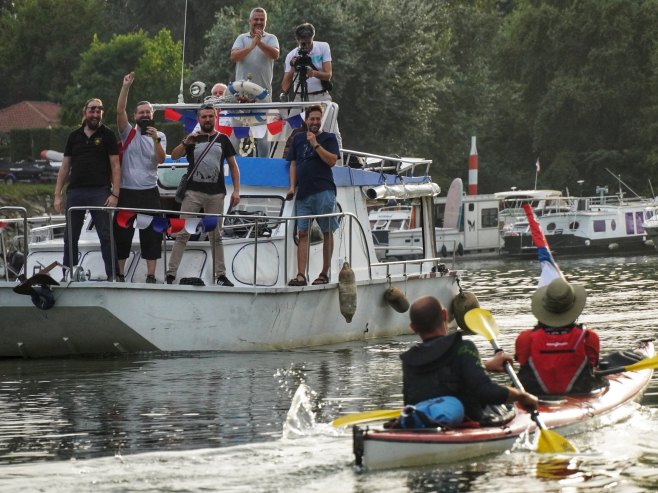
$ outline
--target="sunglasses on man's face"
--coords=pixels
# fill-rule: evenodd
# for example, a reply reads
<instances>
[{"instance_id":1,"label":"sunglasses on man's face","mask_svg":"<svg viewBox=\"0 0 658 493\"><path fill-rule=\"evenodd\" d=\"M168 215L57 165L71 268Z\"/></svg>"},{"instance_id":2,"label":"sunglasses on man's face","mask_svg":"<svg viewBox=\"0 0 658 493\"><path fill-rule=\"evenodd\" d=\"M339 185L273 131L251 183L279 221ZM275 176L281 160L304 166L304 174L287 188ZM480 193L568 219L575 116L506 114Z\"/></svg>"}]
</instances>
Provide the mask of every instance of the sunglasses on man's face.
<instances>
[{"instance_id":1,"label":"sunglasses on man's face","mask_svg":"<svg viewBox=\"0 0 658 493\"><path fill-rule=\"evenodd\" d=\"M91 111L104 111L104 107L102 106L90 106L86 108L88 109L86 110Z\"/></svg>"}]
</instances>

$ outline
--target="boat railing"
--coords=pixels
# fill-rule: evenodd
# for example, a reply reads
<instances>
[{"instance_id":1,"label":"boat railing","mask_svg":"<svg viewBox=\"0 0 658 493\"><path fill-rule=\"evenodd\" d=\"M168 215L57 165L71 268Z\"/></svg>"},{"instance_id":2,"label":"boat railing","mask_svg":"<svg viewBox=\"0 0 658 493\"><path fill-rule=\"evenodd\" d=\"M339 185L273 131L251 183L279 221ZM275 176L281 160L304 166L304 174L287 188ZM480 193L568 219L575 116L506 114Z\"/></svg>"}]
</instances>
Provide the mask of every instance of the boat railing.
<instances>
[{"instance_id":1,"label":"boat railing","mask_svg":"<svg viewBox=\"0 0 658 493\"><path fill-rule=\"evenodd\" d=\"M8 212L9 214L21 216L3 219L1 222L5 225L11 222L22 224L23 235L22 236L24 255L26 259L28 255L29 245L28 239L29 223L27 208L11 206L2 206L0 209L0 217L4 217ZM7 282L10 280L9 276L10 272L9 257L9 253L5 235L5 226L0 227L0 258L4 264L4 277ZM19 273L12 273L17 277Z\"/></svg>"},{"instance_id":2,"label":"boat railing","mask_svg":"<svg viewBox=\"0 0 658 493\"><path fill-rule=\"evenodd\" d=\"M117 208L80 206L70 208L67 212L67 219L70 219L70 214L76 210L103 210L110 214L114 224L114 217L119 210L168 218L174 215L181 217L215 217L219 221L224 221L227 217L232 219L239 218L243 221L239 224L222 226L223 229L247 228L246 238L242 233L239 238L244 242L246 240L254 244L254 267L252 285L256 286L259 244L269 240L278 228L283 225L283 236L277 236L284 240L284 272L288 272L288 265L290 241L292 235L288 234L293 222L301 219L338 218L341 224L348 220L347 257L352 265L354 245L356 240L367 246L367 233L355 214L348 212L342 212L329 214L280 217L248 214L219 214L197 213L156 209ZM365 247L364 252L369 280L373 279L373 267L387 265L387 263L373 262L371 256L370 250ZM433 266L440 264L441 258L425 258L392 263L398 265L408 262L412 264L429 263ZM115 257L114 232L110 227L111 248L112 256ZM262 227L270 228L270 235L265 237L258 234ZM163 233L163 249L167 252L167 242L172 240ZM72 243L71 232L69 229L69 258L72 258ZM310 258L310 247L313 242L311 238L307 243L307 258ZM163 268L166 273L166 254L163 258ZM359 240L354 239L354 230L358 234ZM79 274L73 273L72 278L79 278ZM390 272L389 266L386 273ZM213 268L215 260L213 257ZM408 271L406 266L404 272Z\"/></svg>"},{"instance_id":3,"label":"boat railing","mask_svg":"<svg viewBox=\"0 0 658 493\"><path fill-rule=\"evenodd\" d=\"M346 149L341 149L344 166L363 168L372 171L382 173L394 174L398 176L428 176L432 161L428 159L393 157Z\"/></svg>"},{"instance_id":4,"label":"boat railing","mask_svg":"<svg viewBox=\"0 0 658 493\"><path fill-rule=\"evenodd\" d=\"M111 224L114 224L116 214L119 210L167 218L175 217L216 217L220 222L229 217L233 219L239 218L243 221L237 225L224 225L223 229L228 230L238 228L248 231L239 237L243 241L248 240L254 244L254 269L252 285L256 286L259 244L269 240L276 230L283 226L283 235L276 235L284 241L284 272L288 272L288 250L292 236L288 230L295 224L290 221L335 217L339 219L341 225L348 221L347 257L353 266L353 252L355 241L367 246L367 233L357 216L349 212L342 212L330 214L282 217L247 214L233 214L229 215L185 212L157 209L116 208L80 206L70 208L65 216L68 222L72 212L92 210L106 211L111 216ZM421 273L425 264L430 264L435 271L441 264L442 259L434 256L410 260L387 262L372 261L370 248L363 248L366 263L368 279L373 280L373 267L386 267L386 274L390 275L392 266L403 266L403 274L406 275L410 266L420 264ZM5 211L20 214L23 227L22 236L24 258L23 273L30 272L28 264L31 233L27 210L20 207L0 207L0 217ZM64 270L65 279L84 280L84 273L80 267L76 272ZM116 249L114 241L114 229L110 227L111 255L116 258ZM69 258L72 258L72 232L69 228L68 234ZM167 252L167 241L175 241L163 233L163 249ZM2 236L2 258L6 258L7 252L6 245ZM270 235L266 236L258 235L262 228L268 228ZM167 256L164 254L162 266L166 273ZM34 266L35 273L44 267L40 264ZM313 241L311 237L307 244L308 254ZM62 226L58 224L42 227L44 229ZM7 269L5 269L5 280L9 280ZM353 235L358 234L358 241ZM115 271L112 276L116 278Z\"/></svg>"}]
</instances>

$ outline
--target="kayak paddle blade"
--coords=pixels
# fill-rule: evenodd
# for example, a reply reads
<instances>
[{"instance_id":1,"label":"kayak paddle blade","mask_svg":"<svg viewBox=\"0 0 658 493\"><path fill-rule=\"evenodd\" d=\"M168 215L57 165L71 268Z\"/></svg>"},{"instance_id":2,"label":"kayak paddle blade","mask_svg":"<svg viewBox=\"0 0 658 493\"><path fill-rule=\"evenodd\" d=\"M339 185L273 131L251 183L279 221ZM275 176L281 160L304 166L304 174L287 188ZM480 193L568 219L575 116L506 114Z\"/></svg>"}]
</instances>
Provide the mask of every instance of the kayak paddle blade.
<instances>
[{"instance_id":1,"label":"kayak paddle blade","mask_svg":"<svg viewBox=\"0 0 658 493\"><path fill-rule=\"evenodd\" d=\"M349 414L335 419L331 423L332 427L351 426L373 421L380 421L392 419L400 416L402 410L385 410L382 409L378 410L374 410L358 413Z\"/></svg>"},{"instance_id":2,"label":"kayak paddle blade","mask_svg":"<svg viewBox=\"0 0 658 493\"><path fill-rule=\"evenodd\" d=\"M648 358L643 359L633 364L627 366L611 368L602 370L597 370L593 373L602 376L620 373L627 371L638 371L650 369L652 370L658 368L658 355Z\"/></svg>"},{"instance_id":3,"label":"kayak paddle blade","mask_svg":"<svg viewBox=\"0 0 658 493\"><path fill-rule=\"evenodd\" d=\"M484 337L491 342L499 333L499 329L496 321L490 311L482 308L474 308L467 312L464 317L466 324L470 330Z\"/></svg>"},{"instance_id":4,"label":"kayak paddle blade","mask_svg":"<svg viewBox=\"0 0 658 493\"><path fill-rule=\"evenodd\" d=\"M575 447L565 438L556 432L548 429L541 429L537 447L537 453L575 453L576 451Z\"/></svg>"},{"instance_id":5,"label":"kayak paddle blade","mask_svg":"<svg viewBox=\"0 0 658 493\"><path fill-rule=\"evenodd\" d=\"M631 365L624 367L626 371L638 371L648 369L654 369L658 368L658 355L641 360Z\"/></svg>"}]
</instances>

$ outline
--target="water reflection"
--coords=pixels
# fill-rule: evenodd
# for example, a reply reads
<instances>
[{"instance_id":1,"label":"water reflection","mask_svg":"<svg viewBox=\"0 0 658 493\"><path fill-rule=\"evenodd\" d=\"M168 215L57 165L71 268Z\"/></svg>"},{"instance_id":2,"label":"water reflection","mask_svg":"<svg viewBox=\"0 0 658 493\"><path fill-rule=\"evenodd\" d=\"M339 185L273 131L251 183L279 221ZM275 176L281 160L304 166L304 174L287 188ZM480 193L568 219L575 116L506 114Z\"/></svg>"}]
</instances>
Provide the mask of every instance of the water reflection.
<instances>
[{"instance_id":1,"label":"water reflection","mask_svg":"<svg viewBox=\"0 0 658 493\"><path fill-rule=\"evenodd\" d=\"M265 491L294 491L286 480L308 492L310 483L329 492L337 475L347 491L380 491L391 488L400 491L558 491L562 488L587 491L611 487L618 481L644 491L658 489L658 449L652 440L658 407L658 384L655 377L635 418L619 425L574 437L572 441L582 453L566 462L548 462L524 450L449 466L369 474L352 473L349 434L337 437L324 425L344 412L400 407L402 397L399 354L416 341L410 336L288 352L231 354L206 353L140 357L45 360L0 360L0 465L39 462L39 472L44 466L43 462L116 456L131 457L131 464L145 462L144 468L151 472L154 461L135 454L213 449L212 467L237 484L264 463L279 467L284 478L273 476ZM567 260L560 263L568 278L586 284L590 296L581 320L600 332L604 352L627 348L641 338L653 337L658 316L658 257L630 257L625 259ZM539 271L535 261L486 262L463 272L462 286L476 294L482 306L491 309L501 329L500 345L511 352L517 332L534 324L529 301ZM294 395L303 383L309 391L306 412L315 413L315 436L280 442ZM196 487L213 484L213 476L204 470L195 470ZM240 476L232 458L237 456L254 465ZM196 459L181 455L171 461L195 469ZM484 356L492 352L486 340L473 339ZM128 473L102 469L114 481ZM162 479L176 474L174 469L157 473Z\"/></svg>"}]
</instances>

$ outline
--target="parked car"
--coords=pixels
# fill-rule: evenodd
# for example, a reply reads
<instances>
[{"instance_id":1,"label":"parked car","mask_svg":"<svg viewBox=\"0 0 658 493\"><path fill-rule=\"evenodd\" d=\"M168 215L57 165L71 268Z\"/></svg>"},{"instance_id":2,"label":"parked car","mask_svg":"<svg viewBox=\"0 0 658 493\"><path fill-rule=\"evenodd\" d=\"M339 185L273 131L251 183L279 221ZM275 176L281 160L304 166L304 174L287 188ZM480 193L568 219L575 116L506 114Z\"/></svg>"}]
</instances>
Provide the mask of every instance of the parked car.
<instances>
[{"instance_id":1,"label":"parked car","mask_svg":"<svg viewBox=\"0 0 658 493\"><path fill-rule=\"evenodd\" d=\"M0 160L0 180L7 184L12 184L19 181L24 182L50 182L56 180L58 170L50 164L48 160L26 160L15 163L10 162L6 160Z\"/></svg>"}]
</instances>

